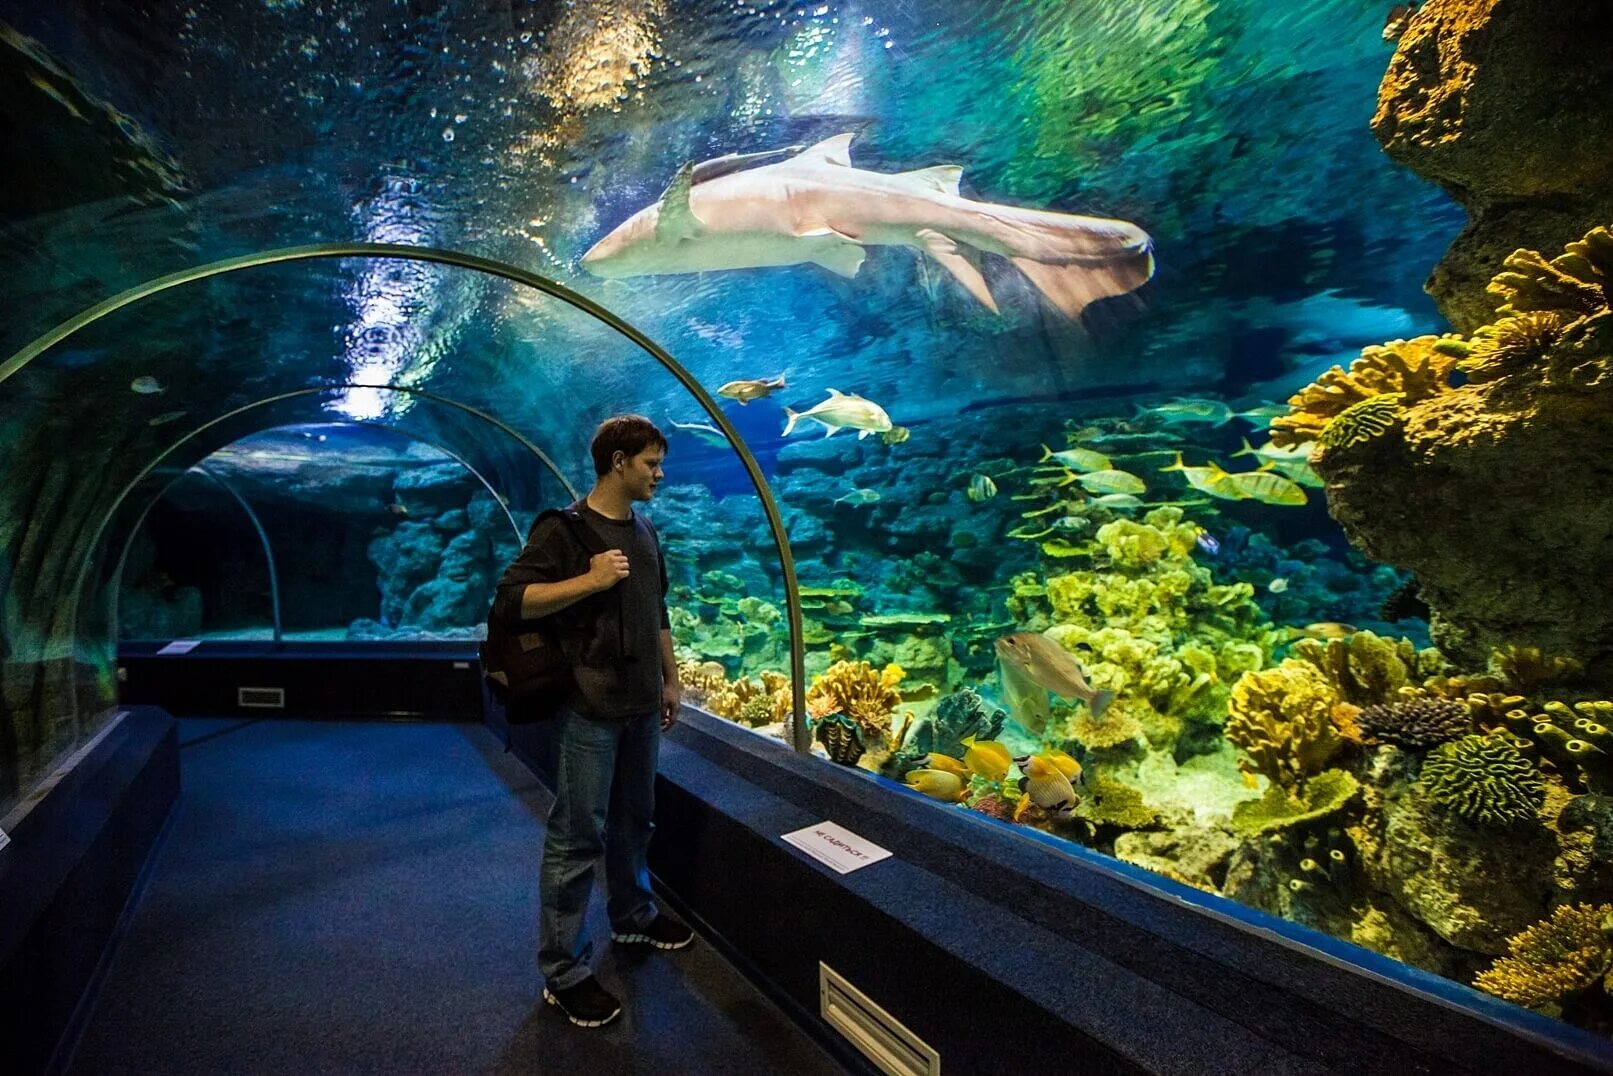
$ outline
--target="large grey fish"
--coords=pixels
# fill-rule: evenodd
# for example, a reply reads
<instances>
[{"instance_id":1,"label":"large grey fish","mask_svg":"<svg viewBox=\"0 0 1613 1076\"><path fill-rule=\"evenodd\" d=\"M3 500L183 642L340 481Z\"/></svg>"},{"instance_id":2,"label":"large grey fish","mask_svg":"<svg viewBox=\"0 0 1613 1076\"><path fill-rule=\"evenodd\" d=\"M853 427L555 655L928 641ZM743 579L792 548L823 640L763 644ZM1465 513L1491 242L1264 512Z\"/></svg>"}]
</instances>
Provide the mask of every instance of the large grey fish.
<instances>
[{"instance_id":1,"label":"large grey fish","mask_svg":"<svg viewBox=\"0 0 1613 1076\"><path fill-rule=\"evenodd\" d=\"M1088 705L1094 718L1101 717L1114 698L1113 690L1096 690L1089 685L1079 664L1068 651L1043 635L1032 632L1018 632L999 638L995 644L996 653L1006 674L1010 672L1062 697L1080 699Z\"/></svg>"}]
</instances>

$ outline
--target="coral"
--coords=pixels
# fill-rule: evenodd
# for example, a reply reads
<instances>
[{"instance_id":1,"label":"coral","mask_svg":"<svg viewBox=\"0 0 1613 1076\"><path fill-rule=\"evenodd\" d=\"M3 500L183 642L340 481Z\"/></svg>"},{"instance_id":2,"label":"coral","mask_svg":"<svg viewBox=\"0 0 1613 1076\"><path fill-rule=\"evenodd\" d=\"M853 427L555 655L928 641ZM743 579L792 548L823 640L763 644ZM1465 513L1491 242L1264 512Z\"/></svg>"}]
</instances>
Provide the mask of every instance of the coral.
<instances>
[{"instance_id":1,"label":"coral","mask_svg":"<svg viewBox=\"0 0 1613 1076\"><path fill-rule=\"evenodd\" d=\"M736 719L747 726L756 727L768 724L773 721L774 699L767 693L758 693L745 701L740 707Z\"/></svg>"},{"instance_id":2,"label":"coral","mask_svg":"<svg viewBox=\"0 0 1613 1076\"><path fill-rule=\"evenodd\" d=\"M1613 968L1613 905L1583 905L1565 905L1554 910L1551 917L1531 926L1507 940L1507 955L1473 980L1476 987L1506 1000L1553 1016L1560 1015L1564 1004L1582 992L1599 985L1605 990L1613 990L1613 983L1606 977Z\"/></svg>"},{"instance_id":3,"label":"coral","mask_svg":"<svg viewBox=\"0 0 1613 1076\"><path fill-rule=\"evenodd\" d=\"M1388 432L1402 417L1405 395L1401 393L1384 393L1353 404L1330 420L1317 438L1318 448L1324 452L1365 443Z\"/></svg>"},{"instance_id":4,"label":"coral","mask_svg":"<svg viewBox=\"0 0 1613 1076\"><path fill-rule=\"evenodd\" d=\"M972 736L979 740L993 740L999 734L1008 716L1005 710L989 706L979 693L970 688L963 688L941 699L931 714L916 721L910 733L902 742L890 761L887 772L899 776L931 752L960 758L964 751L962 739Z\"/></svg>"},{"instance_id":5,"label":"coral","mask_svg":"<svg viewBox=\"0 0 1613 1076\"><path fill-rule=\"evenodd\" d=\"M1448 389L1450 376L1461 355L1454 337L1422 336L1409 341L1402 340L1366 347L1347 370L1335 366L1289 400L1290 414L1273 419L1270 438L1277 447L1288 448L1319 440L1333 421L1364 402L1383 395L1396 396L1398 405L1414 403ZM1337 440L1359 425L1354 419L1334 435Z\"/></svg>"},{"instance_id":6,"label":"coral","mask_svg":"<svg viewBox=\"0 0 1613 1076\"><path fill-rule=\"evenodd\" d=\"M1101 825L1130 830L1142 829L1155 824L1159 814L1147 805L1138 790L1108 777L1099 776L1074 810L1075 816L1094 825Z\"/></svg>"},{"instance_id":7,"label":"coral","mask_svg":"<svg viewBox=\"0 0 1613 1076\"><path fill-rule=\"evenodd\" d=\"M859 724L864 742L884 742L890 734L892 715L903 700L896 687L905 674L898 665L887 665L883 671L876 671L869 663L862 661L854 662L842 660L832 665L815 679L808 693L809 706L815 702L819 708L832 703L834 712L846 715Z\"/></svg>"},{"instance_id":8,"label":"coral","mask_svg":"<svg viewBox=\"0 0 1613 1076\"><path fill-rule=\"evenodd\" d=\"M1274 783L1259 800L1237 804L1233 811L1232 824L1236 830L1250 836L1256 836L1324 819L1340 811L1355 797L1360 787L1358 781L1347 771L1332 768L1311 778L1298 798L1292 796Z\"/></svg>"},{"instance_id":9,"label":"coral","mask_svg":"<svg viewBox=\"0 0 1613 1076\"><path fill-rule=\"evenodd\" d=\"M1600 703L1579 703L1573 708L1558 700L1546 702L1540 712L1532 713L1522 707L1507 711L1502 720L1505 732L1511 735L1514 746L1527 755L1544 757L1574 790L1613 791L1613 731L1599 719L1603 713Z\"/></svg>"},{"instance_id":10,"label":"coral","mask_svg":"<svg viewBox=\"0 0 1613 1076\"><path fill-rule=\"evenodd\" d=\"M1472 727L1472 720L1467 703L1455 700L1434 698L1413 694L1393 703L1368 705L1355 716L1367 742L1386 742L1417 750L1426 749L1468 734Z\"/></svg>"},{"instance_id":11,"label":"coral","mask_svg":"<svg viewBox=\"0 0 1613 1076\"><path fill-rule=\"evenodd\" d=\"M708 701L711 695L726 688L725 668L719 662L685 659L678 662L679 679L682 686L685 700L692 705L709 708Z\"/></svg>"},{"instance_id":12,"label":"coral","mask_svg":"<svg viewBox=\"0 0 1613 1076\"><path fill-rule=\"evenodd\" d=\"M1185 884L1211 892L1218 892L1228 861L1240 846L1238 840L1221 829L1192 827L1161 832L1129 832L1118 835L1114 843L1114 856L1122 861L1145 868Z\"/></svg>"},{"instance_id":13,"label":"coral","mask_svg":"<svg viewBox=\"0 0 1613 1076\"><path fill-rule=\"evenodd\" d=\"M1226 738L1245 752L1239 766L1247 773L1262 774L1284 789L1294 788L1307 776L1319 773L1344 744L1330 716L1338 699L1327 679L1310 663L1290 657L1275 668L1243 674L1232 689Z\"/></svg>"},{"instance_id":14,"label":"coral","mask_svg":"<svg viewBox=\"0 0 1613 1076\"><path fill-rule=\"evenodd\" d=\"M1431 648L1419 651L1408 639L1391 640L1367 631L1359 631L1343 638L1328 640L1303 639L1295 643L1292 655L1311 664L1323 674L1335 694L1344 701L1360 706L1385 703L1397 698L1401 688L1444 672L1445 663L1438 651Z\"/></svg>"},{"instance_id":15,"label":"coral","mask_svg":"<svg viewBox=\"0 0 1613 1076\"><path fill-rule=\"evenodd\" d=\"M1470 822L1481 825L1500 827L1539 825L1538 813L1544 799L1544 782L1535 766L1498 732L1486 736L1470 735L1435 749L1425 761L1418 784L1430 798Z\"/></svg>"},{"instance_id":16,"label":"coral","mask_svg":"<svg viewBox=\"0 0 1613 1076\"><path fill-rule=\"evenodd\" d=\"M1609 311L1609 285L1613 280L1613 237L1606 226L1597 226L1577 241L1567 244L1564 253L1548 261L1536 250L1518 249L1503 262L1503 270L1494 276L1486 290L1504 301L1495 313L1504 319L1525 312L1561 314L1566 332L1581 321Z\"/></svg>"},{"instance_id":17,"label":"coral","mask_svg":"<svg viewBox=\"0 0 1613 1076\"><path fill-rule=\"evenodd\" d=\"M1571 677L1581 671L1581 663L1570 657L1546 657L1538 647L1508 644L1492 652L1489 663L1489 670L1499 678L1510 693L1529 695L1548 684Z\"/></svg>"},{"instance_id":18,"label":"coral","mask_svg":"<svg viewBox=\"0 0 1613 1076\"><path fill-rule=\"evenodd\" d=\"M1465 357L1459 362L1459 368L1471 382L1484 383L1512 374L1543 358L1562 337L1566 318L1562 313L1554 311L1533 311L1506 318L1476 330Z\"/></svg>"},{"instance_id":19,"label":"coral","mask_svg":"<svg viewBox=\"0 0 1613 1076\"><path fill-rule=\"evenodd\" d=\"M975 799L969 804L969 808L1002 822L1012 822L1013 807L997 793L989 793Z\"/></svg>"}]
</instances>

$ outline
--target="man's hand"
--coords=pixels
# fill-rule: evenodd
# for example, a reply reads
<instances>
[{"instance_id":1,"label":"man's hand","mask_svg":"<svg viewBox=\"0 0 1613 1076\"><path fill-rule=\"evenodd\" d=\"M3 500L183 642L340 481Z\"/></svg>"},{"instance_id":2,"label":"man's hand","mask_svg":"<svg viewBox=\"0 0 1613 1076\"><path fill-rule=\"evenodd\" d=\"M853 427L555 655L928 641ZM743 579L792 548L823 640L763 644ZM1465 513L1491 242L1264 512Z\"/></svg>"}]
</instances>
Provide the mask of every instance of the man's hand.
<instances>
[{"instance_id":1,"label":"man's hand","mask_svg":"<svg viewBox=\"0 0 1613 1076\"><path fill-rule=\"evenodd\" d=\"M675 725L679 717L681 702L681 684L675 681L668 681L663 683L663 688L661 714L661 731L668 731Z\"/></svg>"},{"instance_id":2,"label":"man's hand","mask_svg":"<svg viewBox=\"0 0 1613 1076\"><path fill-rule=\"evenodd\" d=\"M610 549L591 556L587 577L596 593L607 590L629 576L629 562L626 554L619 549Z\"/></svg>"}]
</instances>

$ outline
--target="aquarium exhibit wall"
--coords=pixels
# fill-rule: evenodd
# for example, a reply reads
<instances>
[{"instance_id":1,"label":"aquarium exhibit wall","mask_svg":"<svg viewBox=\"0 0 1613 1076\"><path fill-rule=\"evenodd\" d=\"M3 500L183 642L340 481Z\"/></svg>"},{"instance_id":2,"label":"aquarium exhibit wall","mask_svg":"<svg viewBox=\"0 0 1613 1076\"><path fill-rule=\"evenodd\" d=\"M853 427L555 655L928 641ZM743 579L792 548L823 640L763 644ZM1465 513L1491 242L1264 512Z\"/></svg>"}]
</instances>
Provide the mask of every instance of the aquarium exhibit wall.
<instances>
[{"instance_id":1,"label":"aquarium exhibit wall","mask_svg":"<svg viewBox=\"0 0 1613 1076\"><path fill-rule=\"evenodd\" d=\"M113 712L116 640L270 632L276 594L286 635L346 639L474 637L498 573L536 514L588 487L587 437L605 415L637 410L668 433L667 484L646 509L664 539L685 700L768 737L802 733L832 762L882 775L887 791L1085 848L1602 1034L1613 1034L1613 534L1609 463L1613 77L1602 62L1612 30L1591 0L1429 0L1421 5L1184 0L739 4L646 0L412 5L204 0L0 6L8 164L0 412L7 463L0 489L0 804L21 798ZM618 316L669 352L722 408L718 421L667 365L584 310L499 275L439 261L357 255L270 263L197 279L114 310L30 355L28 344L126 288L217 261L316 243L379 243L461 252L551 279ZM786 576L765 505L724 426L738 434L777 503L798 580L805 677L793 683Z\"/></svg>"}]
</instances>

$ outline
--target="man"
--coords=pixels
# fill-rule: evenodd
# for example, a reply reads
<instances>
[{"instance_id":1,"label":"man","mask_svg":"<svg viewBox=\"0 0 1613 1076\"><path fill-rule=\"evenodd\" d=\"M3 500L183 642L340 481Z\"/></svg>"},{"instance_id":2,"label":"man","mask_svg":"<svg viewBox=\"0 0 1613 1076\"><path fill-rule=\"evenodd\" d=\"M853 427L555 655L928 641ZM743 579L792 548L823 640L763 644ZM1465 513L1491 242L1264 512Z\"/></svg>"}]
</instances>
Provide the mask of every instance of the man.
<instances>
[{"instance_id":1,"label":"man","mask_svg":"<svg viewBox=\"0 0 1613 1076\"><path fill-rule=\"evenodd\" d=\"M605 860L611 937L619 943L671 950L689 945L694 937L686 926L658 910L650 892L646 855L652 831L653 797L660 734L677 721L681 696L665 600L667 581L654 527L631 506L651 499L661 479L667 439L647 418L620 414L601 423L590 445L597 483L574 507L607 549L591 557L562 517L542 520L498 586L495 615L531 621L556 614L562 648L573 667L577 690L553 719L559 745L540 873L539 961L546 999L580 1027L604 1026L620 1014L620 1004L592 975L593 940L585 920L596 862ZM552 581L520 584L511 575Z\"/></svg>"}]
</instances>

